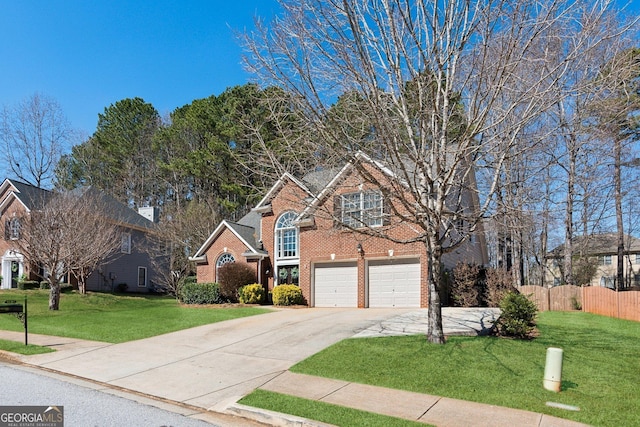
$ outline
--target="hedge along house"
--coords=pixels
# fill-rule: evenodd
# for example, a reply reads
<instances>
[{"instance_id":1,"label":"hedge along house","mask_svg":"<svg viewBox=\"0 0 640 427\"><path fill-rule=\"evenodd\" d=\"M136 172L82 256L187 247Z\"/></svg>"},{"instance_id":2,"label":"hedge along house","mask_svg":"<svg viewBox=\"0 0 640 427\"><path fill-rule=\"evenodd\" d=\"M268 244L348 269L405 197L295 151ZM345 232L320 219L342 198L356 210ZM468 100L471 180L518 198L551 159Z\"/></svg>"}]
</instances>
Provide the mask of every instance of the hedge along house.
<instances>
[{"instance_id":1,"label":"hedge along house","mask_svg":"<svg viewBox=\"0 0 640 427\"><path fill-rule=\"evenodd\" d=\"M92 192L94 196L99 197L103 211L104 220L116 223L121 234L121 244L116 253L104 261L101 266L91 273L87 280L87 290L98 291L115 291L120 284L126 284L129 292L147 292L152 290L154 272L147 250L147 237L153 226L153 219L150 215L143 216L106 194L93 189L84 189ZM4 235L0 243L0 261L2 276L1 289L18 288L18 280L23 277L29 280L40 280L38 266L29 266L15 244L20 237L20 219L24 213L28 214L42 208L50 199L53 193L15 180L5 179L0 188L0 219L4 227ZM65 279L74 283L74 277Z\"/></svg>"},{"instance_id":2,"label":"hedge along house","mask_svg":"<svg viewBox=\"0 0 640 427\"><path fill-rule=\"evenodd\" d=\"M427 272L427 254L423 242L395 243L379 234L385 234L397 240L407 241L418 235L417 230L392 212L402 212L403 206L398 200L399 195L389 195L371 182L399 179L382 165L363 154L358 154L354 161L360 163L358 168L350 161L342 169L311 172L300 180L286 173L276 182L249 214L236 223L224 221L217 227L192 258L197 264L198 283L216 282L218 269L227 262L242 262L254 266L259 283L269 290L280 284L295 284L299 286L308 305L318 307L428 307ZM453 268L457 261L471 262L483 265L487 263L487 250L483 232L479 229L459 248L445 257L445 267ZM463 197L472 210L475 195L470 192ZM366 178L375 174L376 180Z\"/></svg>"}]
</instances>

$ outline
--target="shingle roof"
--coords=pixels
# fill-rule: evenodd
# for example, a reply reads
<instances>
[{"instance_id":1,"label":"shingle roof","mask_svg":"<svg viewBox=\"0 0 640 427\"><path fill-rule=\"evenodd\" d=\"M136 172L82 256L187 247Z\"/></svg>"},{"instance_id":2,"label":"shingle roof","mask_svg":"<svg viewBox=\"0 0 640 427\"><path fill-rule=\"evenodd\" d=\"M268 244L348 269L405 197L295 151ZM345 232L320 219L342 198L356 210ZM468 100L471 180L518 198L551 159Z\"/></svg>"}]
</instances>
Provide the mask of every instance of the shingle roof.
<instances>
[{"instance_id":1,"label":"shingle roof","mask_svg":"<svg viewBox=\"0 0 640 427\"><path fill-rule=\"evenodd\" d=\"M52 193L50 191L40 188L15 180L7 180L17 189L16 195L29 210L36 210L42 208L48 201L51 197Z\"/></svg>"},{"instance_id":2,"label":"shingle roof","mask_svg":"<svg viewBox=\"0 0 640 427\"><path fill-rule=\"evenodd\" d=\"M154 225L152 221L144 217L137 212L108 194L92 187L89 187L79 190L82 195L88 194L95 198L101 204L100 208L106 217L120 224L143 228L153 228Z\"/></svg>"},{"instance_id":3,"label":"shingle roof","mask_svg":"<svg viewBox=\"0 0 640 427\"><path fill-rule=\"evenodd\" d=\"M144 228L149 228L153 227L153 223L113 197L103 192L92 187L81 188L72 191L80 196L87 194L91 194L100 203L100 207L106 217L118 223L135 227ZM49 190L42 189L23 182L12 180L8 180L16 189L15 196L30 210L36 210L40 209L49 202L55 193Z\"/></svg>"},{"instance_id":4,"label":"shingle roof","mask_svg":"<svg viewBox=\"0 0 640 427\"><path fill-rule=\"evenodd\" d=\"M323 190L340 171L343 168L331 168L327 169L324 169L313 171L305 175L302 180L314 194L318 195L317 194Z\"/></svg>"},{"instance_id":5,"label":"shingle roof","mask_svg":"<svg viewBox=\"0 0 640 427\"><path fill-rule=\"evenodd\" d=\"M260 230L261 214L255 211L251 211L236 223L228 222L229 227L233 228L234 231L252 247L252 249L259 253L266 254L268 253L263 249L258 232Z\"/></svg>"}]
</instances>

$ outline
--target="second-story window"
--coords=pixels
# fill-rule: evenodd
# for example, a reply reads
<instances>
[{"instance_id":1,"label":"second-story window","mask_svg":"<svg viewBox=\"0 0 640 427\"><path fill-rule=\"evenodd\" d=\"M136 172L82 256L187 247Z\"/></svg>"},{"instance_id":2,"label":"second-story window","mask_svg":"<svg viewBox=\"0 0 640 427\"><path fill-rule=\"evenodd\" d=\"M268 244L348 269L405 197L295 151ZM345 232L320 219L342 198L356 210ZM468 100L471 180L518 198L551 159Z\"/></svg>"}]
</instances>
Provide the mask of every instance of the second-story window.
<instances>
[{"instance_id":1,"label":"second-story window","mask_svg":"<svg viewBox=\"0 0 640 427\"><path fill-rule=\"evenodd\" d=\"M128 254L132 253L131 252L131 234L129 233L122 233L121 238L121 253Z\"/></svg>"},{"instance_id":2,"label":"second-story window","mask_svg":"<svg viewBox=\"0 0 640 427\"><path fill-rule=\"evenodd\" d=\"M383 199L381 193L377 191L369 191L367 192L361 192L345 194L340 197L341 201L340 208L341 209L340 216L342 223L347 226L354 228L382 226L384 213L383 206Z\"/></svg>"},{"instance_id":3,"label":"second-story window","mask_svg":"<svg viewBox=\"0 0 640 427\"><path fill-rule=\"evenodd\" d=\"M610 255L603 255L598 257L599 263L599 265L611 265L612 263L612 256Z\"/></svg>"},{"instance_id":4,"label":"second-story window","mask_svg":"<svg viewBox=\"0 0 640 427\"><path fill-rule=\"evenodd\" d=\"M20 238L20 228L21 226L19 218L13 218L5 220L5 240L16 240Z\"/></svg>"}]
</instances>

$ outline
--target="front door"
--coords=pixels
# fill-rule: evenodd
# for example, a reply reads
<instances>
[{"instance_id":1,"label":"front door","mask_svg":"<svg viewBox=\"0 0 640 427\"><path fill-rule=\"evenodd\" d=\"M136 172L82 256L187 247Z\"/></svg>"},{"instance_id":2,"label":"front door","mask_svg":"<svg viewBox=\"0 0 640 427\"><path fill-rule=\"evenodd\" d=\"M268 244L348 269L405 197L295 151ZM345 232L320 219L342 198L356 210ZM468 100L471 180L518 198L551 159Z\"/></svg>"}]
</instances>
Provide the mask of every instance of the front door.
<instances>
[{"instance_id":1,"label":"front door","mask_svg":"<svg viewBox=\"0 0 640 427\"><path fill-rule=\"evenodd\" d=\"M11 270L10 268L11 274L11 288L17 288L18 286L19 272L19 261L11 261Z\"/></svg>"}]
</instances>

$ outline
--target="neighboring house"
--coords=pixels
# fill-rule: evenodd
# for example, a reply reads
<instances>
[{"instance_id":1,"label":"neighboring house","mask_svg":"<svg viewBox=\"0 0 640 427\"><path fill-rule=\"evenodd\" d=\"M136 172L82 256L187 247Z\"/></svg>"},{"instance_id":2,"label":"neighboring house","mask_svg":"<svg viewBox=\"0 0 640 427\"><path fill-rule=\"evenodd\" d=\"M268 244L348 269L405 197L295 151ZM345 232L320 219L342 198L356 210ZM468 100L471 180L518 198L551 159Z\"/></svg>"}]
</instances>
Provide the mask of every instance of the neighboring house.
<instances>
[{"instance_id":1,"label":"neighboring house","mask_svg":"<svg viewBox=\"0 0 640 427\"><path fill-rule=\"evenodd\" d=\"M238 222L222 221L191 259L197 262L197 281L201 283L217 281L218 268L229 262L244 262L255 269L257 281L269 290L280 284L295 284L299 286L308 305L318 307L428 307L426 248L422 242L400 244L381 237L354 232L343 225L356 228L366 223L372 231L380 230L399 239L407 240L417 235L415 227L390 213L403 209L399 202L386 195L363 177L352 162L341 169L311 172L300 180L286 173L277 181L252 211ZM486 245L483 232L478 229L470 240L445 257L445 266L452 268L458 260L486 265L487 261ZM389 170L361 153L357 158L368 171L381 179L398 179ZM476 201L470 191L465 199L471 207Z\"/></svg>"},{"instance_id":2,"label":"neighboring house","mask_svg":"<svg viewBox=\"0 0 640 427\"><path fill-rule=\"evenodd\" d=\"M588 235L574 238L572 245L574 254L574 271L581 265L589 266L590 270L594 272L593 276L587 285L594 286L600 286L614 289L617 275L617 258L618 236L614 233ZM620 287L621 289L633 286L640 286L640 239L625 234L624 241L624 258L623 263L625 282ZM546 258L546 282L555 286L562 284L562 269L564 257L564 243L550 251ZM582 256L583 262L578 264Z\"/></svg>"},{"instance_id":3,"label":"neighboring house","mask_svg":"<svg viewBox=\"0 0 640 427\"><path fill-rule=\"evenodd\" d=\"M118 289L118 285L126 284L129 292L147 292L153 289L154 272L147 251L147 236L153 226L153 218L143 216L132 210L112 197L95 190L89 190L98 194L105 209L104 216L105 220L117 223L122 233L122 243L119 251L88 277L86 290L103 291L113 291ZM20 217L44 206L51 197L51 192L14 180L6 179L0 186L0 220L4 225L4 235L0 243L0 258L2 281L0 289L16 288L20 277L24 276L31 280L41 280L36 271L37 266L29 266L14 244L20 237Z\"/></svg>"}]
</instances>

